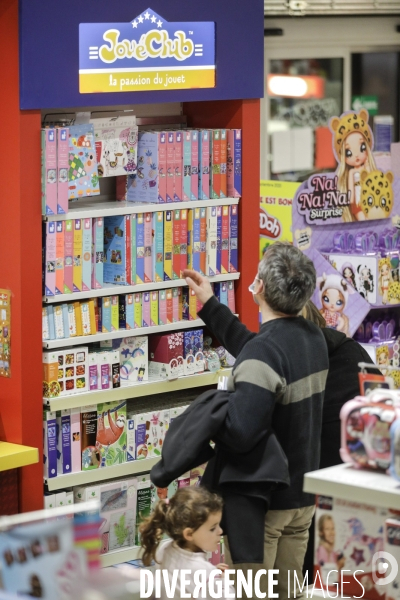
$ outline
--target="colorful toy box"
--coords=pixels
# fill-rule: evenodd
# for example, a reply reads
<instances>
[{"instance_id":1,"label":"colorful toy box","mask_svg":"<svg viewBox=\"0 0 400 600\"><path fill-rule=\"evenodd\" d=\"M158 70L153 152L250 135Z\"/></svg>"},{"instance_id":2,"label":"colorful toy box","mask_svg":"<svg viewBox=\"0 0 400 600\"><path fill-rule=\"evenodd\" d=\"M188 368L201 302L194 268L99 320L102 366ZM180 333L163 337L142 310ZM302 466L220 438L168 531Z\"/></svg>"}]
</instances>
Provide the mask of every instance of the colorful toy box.
<instances>
[{"instance_id":1,"label":"colorful toy box","mask_svg":"<svg viewBox=\"0 0 400 600\"><path fill-rule=\"evenodd\" d=\"M92 225L92 257L91 255L92 263L92 268L91 289L101 289L103 286L103 276L104 254L104 222L103 218L93 218Z\"/></svg>"},{"instance_id":2,"label":"colorful toy box","mask_svg":"<svg viewBox=\"0 0 400 600\"><path fill-rule=\"evenodd\" d=\"M97 498L100 502L100 515L101 523L100 527L101 543L101 554L105 553L134 545L135 541L136 514L137 494L137 478L128 478L118 481L114 481L93 486L79 487L74 487L74 502L78 503Z\"/></svg>"},{"instance_id":3,"label":"colorful toy box","mask_svg":"<svg viewBox=\"0 0 400 600\"><path fill-rule=\"evenodd\" d=\"M241 164L242 160L241 153L242 146L241 133L241 129L231 129L227 131L227 189L228 197L232 198L241 197L242 190L241 169Z\"/></svg>"},{"instance_id":4,"label":"colorful toy box","mask_svg":"<svg viewBox=\"0 0 400 600\"><path fill-rule=\"evenodd\" d=\"M46 241L45 280L45 296L54 296L56 292L56 223L52 221L45 224L46 232Z\"/></svg>"},{"instance_id":5,"label":"colorful toy box","mask_svg":"<svg viewBox=\"0 0 400 600\"><path fill-rule=\"evenodd\" d=\"M136 173L137 163L137 147L138 129L136 123L136 117L132 115L130 116L122 116L107 118L96 118L91 120L94 130L96 155L98 164L98 173L99 177L119 176Z\"/></svg>"},{"instance_id":6,"label":"colorful toy box","mask_svg":"<svg viewBox=\"0 0 400 600\"><path fill-rule=\"evenodd\" d=\"M131 284L131 272L130 255L131 251L130 244L130 220L129 216L123 216L108 217L104 217L104 282L122 285Z\"/></svg>"},{"instance_id":7,"label":"colorful toy box","mask_svg":"<svg viewBox=\"0 0 400 600\"><path fill-rule=\"evenodd\" d=\"M159 202L159 169L158 146L158 135L154 132L140 132L138 139L138 161L137 172L132 180L127 192L126 196L127 202L151 203L155 203Z\"/></svg>"},{"instance_id":8,"label":"colorful toy box","mask_svg":"<svg viewBox=\"0 0 400 600\"><path fill-rule=\"evenodd\" d=\"M400 565L400 520L398 519L387 519L385 523L384 551L392 557L393 563L391 560L390 568L390 572L387 571L387 567L384 566L385 571L385 577L392 574L394 569ZM400 573L398 569L396 575L389 583L388 581L384 587L386 595L386 600L400 600ZM388 557L382 557L381 562L387 561Z\"/></svg>"},{"instance_id":9,"label":"colorful toy box","mask_svg":"<svg viewBox=\"0 0 400 600\"><path fill-rule=\"evenodd\" d=\"M66 214L68 211L68 181L69 159L69 132L68 128L56 128L57 138L57 214Z\"/></svg>"},{"instance_id":10,"label":"colorful toy box","mask_svg":"<svg viewBox=\"0 0 400 600\"><path fill-rule=\"evenodd\" d=\"M312 299L313 302L320 311L326 322L327 326L343 333L350 337L356 332L360 323L366 316L370 309L368 302L357 293L351 285L344 279L342 274L334 269L332 265L316 250L311 250L304 253L313 261L317 274L317 286Z\"/></svg>"},{"instance_id":11,"label":"colorful toy box","mask_svg":"<svg viewBox=\"0 0 400 600\"><path fill-rule=\"evenodd\" d=\"M121 366L120 371L121 382L123 386L138 382L147 381L148 379L148 340L147 336L139 336L137 337L127 337L122 340L119 347L120 357L120 362Z\"/></svg>"},{"instance_id":12,"label":"colorful toy box","mask_svg":"<svg viewBox=\"0 0 400 600\"><path fill-rule=\"evenodd\" d=\"M183 332L183 346L184 368L186 375L204 372L205 364L204 366L203 343L203 332L202 328L197 330L188 330Z\"/></svg>"},{"instance_id":13,"label":"colorful toy box","mask_svg":"<svg viewBox=\"0 0 400 600\"><path fill-rule=\"evenodd\" d=\"M49 351L43 351L43 398L46 399L54 398L59 396L61 390L60 386L58 382L58 356L56 351L53 350Z\"/></svg>"},{"instance_id":14,"label":"colorful toy box","mask_svg":"<svg viewBox=\"0 0 400 600\"><path fill-rule=\"evenodd\" d=\"M56 477L57 475L57 447L56 424L56 413L48 410L43 411L43 431L44 435L43 444L44 442L43 451L43 458L44 476L46 479Z\"/></svg>"},{"instance_id":15,"label":"colorful toy box","mask_svg":"<svg viewBox=\"0 0 400 600\"><path fill-rule=\"evenodd\" d=\"M84 392L89 389L88 380L88 347L74 347L66 350L57 350L58 372L58 383L60 387L60 396Z\"/></svg>"},{"instance_id":16,"label":"colorful toy box","mask_svg":"<svg viewBox=\"0 0 400 600\"><path fill-rule=\"evenodd\" d=\"M393 401L398 401L398 395L394 392L386 391L382 393L373 392L367 397L360 396L344 404L340 412L341 424L341 441L340 456L344 462L350 462L359 467L365 467L379 469L385 471L389 468L391 459L390 436L390 427L395 420L400 417L400 409L393 405Z\"/></svg>"},{"instance_id":17,"label":"colorful toy box","mask_svg":"<svg viewBox=\"0 0 400 600\"><path fill-rule=\"evenodd\" d=\"M198 150L199 165L198 182L198 200L210 199L210 181L209 177L210 169L210 137L211 133L208 129L199 131Z\"/></svg>"},{"instance_id":18,"label":"colorful toy box","mask_svg":"<svg viewBox=\"0 0 400 600\"><path fill-rule=\"evenodd\" d=\"M99 180L97 168L97 162L94 138L94 130L92 124L84 124L74 125L69 127L69 152L68 193L69 199L96 195L100 194Z\"/></svg>"},{"instance_id":19,"label":"colorful toy box","mask_svg":"<svg viewBox=\"0 0 400 600\"><path fill-rule=\"evenodd\" d=\"M41 154L42 174L41 178L42 194L42 215L53 215L57 214L57 151L56 130L51 128L41 130Z\"/></svg>"},{"instance_id":20,"label":"colorful toy box","mask_svg":"<svg viewBox=\"0 0 400 600\"><path fill-rule=\"evenodd\" d=\"M97 405L97 423L96 446L97 450L100 454L100 468L116 465L126 462L126 444L127 440L126 429L126 422L127 418L126 407L126 400L119 402L108 402Z\"/></svg>"},{"instance_id":21,"label":"colorful toy box","mask_svg":"<svg viewBox=\"0 0 400 600\"><path fill-rule=\"evenodd\" d=\"M336 589L336 584L343 580L343 594L350 596L361 596L370 600L378 600L383 597L381 586L377 586L374 580L375 575L374 554L383 550L384 546L384 522L390 515L389 509L378 508L364 504L319 495L317 499L317 505L315 519L315 548L314 561L315 569L319 574L323 585L331 589Z\"/></svg>"},{"instance_id":22,"label":"colorful toy box","mask_svg":"<svg viewBox=\"0 0 400 600\"><path fill-rule=\"evenodd\" d=\"M184 374L183 345L183 333L180 332L163 335L154 335L150 337L149 344L149 355L150 359L149 366L149 379L174 379Z\"/></svg>"},{"instance_id":23,"label":"colorful toy box","mask_svg":"<svg viewBox=\"0 0 400 600\"><path fill-rule=\"evenodd\" d=\"M144 458L156 458L161 456L162 446L164 442L166 432L169 427L169 422L170 418L169 409L159 411L154 411L137 415L136 420L136 440L137 460Z\"/></svg>"}]
</instances>

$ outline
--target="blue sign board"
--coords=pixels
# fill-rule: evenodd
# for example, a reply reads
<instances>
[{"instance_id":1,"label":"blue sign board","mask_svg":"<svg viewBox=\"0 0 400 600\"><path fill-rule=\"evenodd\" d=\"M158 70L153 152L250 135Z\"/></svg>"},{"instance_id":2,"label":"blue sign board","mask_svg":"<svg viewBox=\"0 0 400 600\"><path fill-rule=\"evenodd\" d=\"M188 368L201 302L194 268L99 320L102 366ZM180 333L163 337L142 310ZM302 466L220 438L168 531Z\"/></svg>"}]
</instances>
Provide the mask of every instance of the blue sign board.
<instances>
[{"instance_id":1,"label":"blue sign board","mask_svg":"<svg viewBox=\"0 0 400 600\"><path fill-rule=\"evenodd\" d=\"M106 2L95 0L69 0L67 4L52 0L19 0L20 16L20 109L45 109L90 107L135 104L254 98L262 98L264 90L263 72L264 54L264 0L151 0L151 9L148 0L114 0ZM105 70L106 79L113 89L108 90L104 84L95 83L92 89L85 89L89 80L99 76L100 68ZM123 57L107 63L100 59L108 54L101 46L108 46L110 52L122 53ZM119 32L118 39L109 32L106 40L103 36L111 28ZM180 53L190 53L193 43L194 51L183 60L179 60ZM163 32L161 38L155 33L148 35L152 31ZM96 71L92 78L87 77L91 70ZM127 76L116 76L116 69ZM128 71L145 68L142 72ZM157 71L162 83L156 79Z\"/></svg>"},{"instance_id":2,"label":"blue sign board","mask_svg":"<svg viewBox=\"0 0 400 600\"><path fill-rule=\"evenodd\" d=\"M211 22L187 22L169 23L149 7L128 23L84 23L79 25L79 93L118 92L215 87L215 24Z\"/></svg>"}]
</instances>

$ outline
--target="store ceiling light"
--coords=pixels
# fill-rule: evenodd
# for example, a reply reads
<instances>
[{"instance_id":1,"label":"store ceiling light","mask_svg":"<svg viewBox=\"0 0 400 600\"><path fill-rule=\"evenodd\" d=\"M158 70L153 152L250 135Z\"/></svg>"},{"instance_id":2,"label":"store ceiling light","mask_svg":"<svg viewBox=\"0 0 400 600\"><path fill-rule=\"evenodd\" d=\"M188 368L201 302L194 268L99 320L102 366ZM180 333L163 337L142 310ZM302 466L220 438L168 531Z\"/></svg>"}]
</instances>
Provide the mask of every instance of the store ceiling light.
<instances>
[{"instance_id":1,"label":"store ceiling light","mask_svg":"<svg viewBox=\"0 0 400 600\"><path fill-rule=\"evenodd\" d=\"M268 75L267 84L268 94L272 96L300 98L325 98L325 81L322 77L316 76L300 76L278 75Z\"/></svg>"}]
</instances>

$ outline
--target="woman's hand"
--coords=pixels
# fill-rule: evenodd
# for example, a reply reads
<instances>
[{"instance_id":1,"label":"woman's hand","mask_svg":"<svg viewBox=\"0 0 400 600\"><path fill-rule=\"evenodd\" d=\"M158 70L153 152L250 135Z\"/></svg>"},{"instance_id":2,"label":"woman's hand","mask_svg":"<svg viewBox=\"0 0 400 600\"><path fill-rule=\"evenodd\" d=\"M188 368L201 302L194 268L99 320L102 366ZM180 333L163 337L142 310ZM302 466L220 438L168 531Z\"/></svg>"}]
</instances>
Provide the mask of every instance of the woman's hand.
<instances>
[{"instance_id":1,"label":"woman's hand","mask_svg":"<svg viewBox=\"0 0 400 600\"><path fill-rule=\"evenodd\" d=\"M209 280L196 271L194 270L185 269L183 272L183 277L185 278L188 285L194 292L198 300L204 305L213 295L213 292Z\"/></svg>"}]
</instances>

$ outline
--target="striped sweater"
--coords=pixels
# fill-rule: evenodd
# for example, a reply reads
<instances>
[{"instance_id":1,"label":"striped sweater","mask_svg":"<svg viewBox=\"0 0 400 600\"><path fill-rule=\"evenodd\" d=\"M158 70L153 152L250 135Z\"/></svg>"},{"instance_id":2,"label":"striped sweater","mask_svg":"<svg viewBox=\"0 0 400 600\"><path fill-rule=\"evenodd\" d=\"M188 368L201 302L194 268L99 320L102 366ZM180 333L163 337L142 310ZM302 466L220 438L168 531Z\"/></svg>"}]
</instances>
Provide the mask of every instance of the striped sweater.
<instances>
[{"instance_id":1,"label":"striped sweater","mask_svg":"<svg viewBox=\"0 0 400 600\"><path fill-rule=\"evenodd\" d=\"M273 491L270 509L278 510L298 508L314 504L314 496L303 492L304 473L319 469L323 398L328 370L328 351L322 332L317 326L302 317L279 318L262 324L257 334L250 331L236 318L226 306L221 305L214 296L201 309L199 316L227 350L237 359L228 385L231 392L227 417L224 425L219 432L216 441L234 453L245 453L251 450L265 435L269 429L274 431L285 453L289 463L290 485L289 489Z\"/></svg>"}]
</instances>

